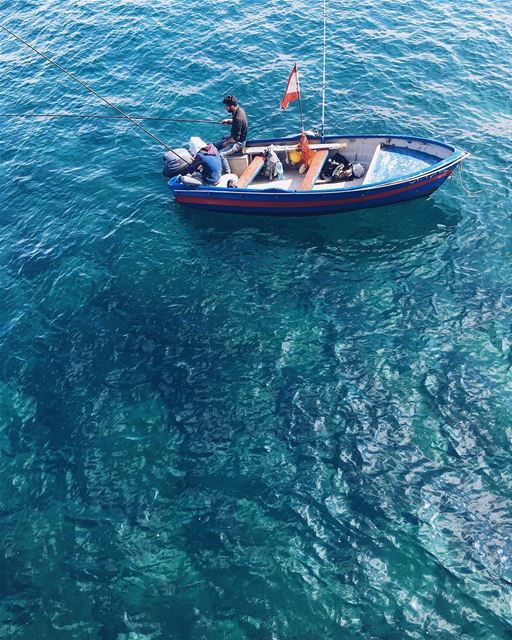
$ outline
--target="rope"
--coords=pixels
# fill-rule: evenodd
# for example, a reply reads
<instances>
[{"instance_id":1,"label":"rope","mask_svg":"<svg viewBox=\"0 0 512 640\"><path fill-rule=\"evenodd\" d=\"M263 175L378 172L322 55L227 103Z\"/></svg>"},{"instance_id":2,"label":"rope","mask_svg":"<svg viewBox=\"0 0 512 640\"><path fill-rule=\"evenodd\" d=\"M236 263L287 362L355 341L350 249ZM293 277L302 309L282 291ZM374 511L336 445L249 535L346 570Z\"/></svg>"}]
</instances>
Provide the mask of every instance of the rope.
<instances>
[{"instance_id":1,"label":"rope","mask_svg":"<svg viewBox=\"0 0 512 640\"><path fill-rule=\"evenodd\" d=\"M481 189L477 191L471 191L466 188L463 182L462 177L462 163L460 163L459 168L459 181L462 188L468 195L475 195L484 191L485 190Z\"/></svg>"},{"instance_id":2,"label":"rope","mask_svg":"<svg viewBox=\"0 0 512 640\"><path fill-rule=\"evenodd\" d=\"M112 116L97 114L78 114L56 113L46 113L42 114L28 113L20 113L16 114L10 113L0 113L0 117L25 118L33 117L36 118L66 118L89 119L126 119L128 116ZM198 123L221 124L221 121L196 119L173 118L165 117L141 116L131 116L131 120L173 121L171 122L193 122Z\"/></svg>"},{"instance_id":3,"label":"rope","mask_svg":"<svg viewBox=\"0 0 512 640\"><path fill-rule=\"evenodd\" d=\"M136 120L125 113L119 108L94 90L74 75L65 69L58 63L54 61L46 55L24 40L2 24L0 24L0 28L12 36L17 40L53 65L69 77L100 99L127 119L161 145L179 157L169 146L150 132L138 122Z\"/></svg>"}]
</instances>

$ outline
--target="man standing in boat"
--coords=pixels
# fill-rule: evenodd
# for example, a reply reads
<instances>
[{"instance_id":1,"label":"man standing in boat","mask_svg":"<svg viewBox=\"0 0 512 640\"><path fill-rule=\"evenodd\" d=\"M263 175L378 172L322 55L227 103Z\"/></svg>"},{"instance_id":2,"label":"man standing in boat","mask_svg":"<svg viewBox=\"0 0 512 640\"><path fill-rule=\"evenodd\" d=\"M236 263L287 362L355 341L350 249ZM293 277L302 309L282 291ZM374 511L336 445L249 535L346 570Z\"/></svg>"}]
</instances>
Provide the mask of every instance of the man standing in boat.
<instances>
[{"instance_id":1,"label":"man standing in boat","mask_svg":"<svg viewBox=\"0 0 512 640\"><path fill-rule=\"evenodd\" d=\"M230 124L231 128L230 135L223 137L221 141L214 144L219 150L221 158L223 171L225 173L229 173L230 169L227 157L239 152L244 146L247 140L248 126L246 113L239 105L236 97L229 95L222 100L226 110L230 113L232 117L222 120L222 124Z\"/></svg>"}]
</instances>

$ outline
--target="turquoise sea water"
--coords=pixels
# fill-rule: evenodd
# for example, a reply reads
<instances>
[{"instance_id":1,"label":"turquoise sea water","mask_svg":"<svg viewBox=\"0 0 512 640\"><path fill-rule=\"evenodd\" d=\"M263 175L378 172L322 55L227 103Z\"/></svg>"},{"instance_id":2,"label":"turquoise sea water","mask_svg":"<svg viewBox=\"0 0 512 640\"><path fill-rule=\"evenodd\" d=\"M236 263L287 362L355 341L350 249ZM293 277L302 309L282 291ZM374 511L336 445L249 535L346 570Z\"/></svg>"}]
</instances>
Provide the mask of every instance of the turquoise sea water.
<instances>
[{"instance_id":1,"label":"turquoise sea water","mask_svg":"<svg viewBox=\"0 0 512 640\"><path fill-rule=\"evenodd\" d=\"M506 639L512 636L511 310L512 4L507 0L329 2L327 133L399 133L444 139L473 153L462 173L430 198L398 206L326 218L279 220L213 216L176 207L161 173L161 149L127 122L1 119L0 177L0 638L126 640ZM3 1L0 20L129 113L215 119L223 115L221 97L234 91L249 113L252 136L291 134L299 124L296 104L283 114L276 109L293 61L301 65L306 124L314 128L320 120L321 5L312 1L189 1ZM113 113L93 96L0 31L0 112ZM216 125L146 123L153 133L177 147L193 133L209 140L223 132Z\"/></svg>"}]
</instances>

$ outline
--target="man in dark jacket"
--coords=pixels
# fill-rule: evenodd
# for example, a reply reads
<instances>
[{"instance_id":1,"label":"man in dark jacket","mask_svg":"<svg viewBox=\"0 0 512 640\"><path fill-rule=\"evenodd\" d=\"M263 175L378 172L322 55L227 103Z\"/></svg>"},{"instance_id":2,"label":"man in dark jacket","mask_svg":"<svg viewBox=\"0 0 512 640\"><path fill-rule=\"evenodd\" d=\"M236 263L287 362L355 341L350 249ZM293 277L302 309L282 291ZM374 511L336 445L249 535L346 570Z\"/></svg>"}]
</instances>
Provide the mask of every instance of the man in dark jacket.
<instances>
[{"instance_id":1,"label":"man in dark jacket","mask_svg":"<svg viewBox=\"0 0 512 640\"><path fill-rule=\"evenodd\" d=\"M222 121L223 124L230 124L231 128L230 135L223 137L221 141L214 144L219 150L224 173L229 173L230 169L229 164L226 158L231 155L239 152L245 145L247 139L248 129L247 117L245 112L238 104L236 96L227 96L222 100L226 110L233 116Z\"/></svg>"},{"instance_id":2,"label":"man in dark jacket","mask_svg":"<svg viewBox=\"0 0 512 640\"><path fill-rule=\"evenodd\" d=\"M206 184L214 186L218 184L222 174L222 168L220 155L215 145L211 143L206 144L199 138L192 137L189 144L190 151L193 156L192 162L188 168L188 173L191 174L201 169L200 179ZM191 177L199 177L199 173Z\"/></svg>"}]
</instances>

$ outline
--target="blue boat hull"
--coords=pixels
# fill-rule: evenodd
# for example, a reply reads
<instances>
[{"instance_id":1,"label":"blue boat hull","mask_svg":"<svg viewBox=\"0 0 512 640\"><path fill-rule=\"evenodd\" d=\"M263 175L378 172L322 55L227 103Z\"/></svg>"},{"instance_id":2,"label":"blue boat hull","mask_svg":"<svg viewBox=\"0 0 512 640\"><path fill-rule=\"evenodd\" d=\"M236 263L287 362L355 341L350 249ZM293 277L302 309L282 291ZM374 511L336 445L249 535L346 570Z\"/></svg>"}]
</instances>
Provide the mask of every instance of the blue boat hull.
<instances>
[{"instance_id":1,"label":"blue boat hull","mask_svg":"<svg viewBox=\"0 0 512 640\"><path fill-rule=\"evenodd\" d=\"M203 186L192 188L187 188L174 178L169 181L169 186L179 204L189 207L215 212L252 215L279 216L313 216L338 213L388 205L427 196L440 187L468 154L452 147L453 151L444 161L435 163L427 170L406 176L402 179L395 179L358 187L349 187L339 190L289 191L277 189L235 189Z\"/></svg>"}]
</instances>

